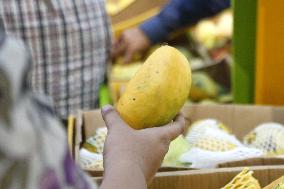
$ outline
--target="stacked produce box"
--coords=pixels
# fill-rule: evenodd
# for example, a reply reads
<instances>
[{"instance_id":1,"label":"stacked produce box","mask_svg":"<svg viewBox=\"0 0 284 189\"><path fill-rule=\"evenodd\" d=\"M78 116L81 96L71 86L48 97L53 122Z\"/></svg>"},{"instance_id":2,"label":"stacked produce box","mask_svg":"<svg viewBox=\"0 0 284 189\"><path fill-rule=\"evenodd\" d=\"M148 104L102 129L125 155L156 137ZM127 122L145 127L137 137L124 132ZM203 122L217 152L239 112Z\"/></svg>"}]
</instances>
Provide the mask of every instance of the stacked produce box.
<instances>
[{"instance_id":1,"label":"stacked produce box","mask_svg":"<svg viewBox=\"0 0 284 189\"><path fill-rule=\"evenodd\" d=\"M195 186L197 183L196 178L205 179L209 176L214 177L216 181L212 178L208 181L207 186L201 185L205 188L213 188L225 186L227 182L240 172L243 168L233 168L246 166L254 172L262 187L268 184L284 174L284 166L283 151L284 147L283 142L283 118L284 109L271 107L255 106L221 105L185 105L182 110L186 118L186 123L187 131L181 136L176 139L171 145L169 151L164 160L160 172L167 171L164 173L159 173L153 184L153 188L169 188L174 185L177 189L181 188L180 177L182 177L187 186ZM87 171L98 180L102 174L102 152L103 142L107 132L99 110L83 112L77 115L72 149L78 163ZM92 165L86 164L87 160L92 160ZM204 137L211 137L211 140L204 140ZM190 170L195 169L190 171L175 172L182 170ZM226 175L223 180L220 175ZM166 183L170 185L165 187ZM170 181L175 183L169 184Z\"/></svg>"}]
</instances>

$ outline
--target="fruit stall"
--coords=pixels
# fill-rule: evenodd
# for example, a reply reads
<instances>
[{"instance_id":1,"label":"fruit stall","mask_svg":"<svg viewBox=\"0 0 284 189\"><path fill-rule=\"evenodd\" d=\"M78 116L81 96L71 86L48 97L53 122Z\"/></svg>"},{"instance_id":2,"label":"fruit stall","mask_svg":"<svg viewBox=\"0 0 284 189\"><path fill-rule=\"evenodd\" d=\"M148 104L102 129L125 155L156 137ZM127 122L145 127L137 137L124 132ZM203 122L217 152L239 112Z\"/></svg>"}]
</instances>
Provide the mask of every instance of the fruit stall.
<instances>
[{"instance_id":1,"label":"fruit stall","mask_svg":"<svg viewBox=\"0 0 284 189\"><path fill-rule=\"evenodd\" d=\"M202 189L215 189L219 188L230 189L240 188L267 189L279 189L284 188L284 81L284 52L284 25L283 18L284 3L280 0L273 0L269 1L261 0L234 0L231 8L211 18L202 20L195 25L173 33L164 44L157 44L153 46L144 54L136 54L131 63L125 64L122 57L111 60L107 70L107 77L100 91L100 106L113 103L123 120L135 129L141 129L164 125L173 119L180 110L186 118L186 131L172 142L159 170L149 188L154 189L183 189L187 188ZM98 182L102 180L103 168L103 147L108 132L99 109L89 111L80 111L75 115L70 115L68 122L68 139L69 147L76 162ZM111 18L114 36L119 37L124 30L138 25L147 19L157 14L168 1L164 0L153 1L147 0L107 0L107 9Z\"/></svg>"},{"instance_id":2,"label":"fruit stall","mask_svg":"<svg viewBox=\"0 0 284 189\"><path fill-rule=\"evenodd\" d=\"M232 31L232 10L226 10L219 15L211 19L207 19L200 22L194 27L189 28L182 31L178 31L171 35L167 43L168 45L173 46L183 53L190 63L192 71L192 85L188 102L191 103L197 102L202 103L216 103L220 102L224 103L228 103L232 102L231 83L231 72L232 58L231 53ZM115 104L123 92L127 83L133 76L148 56L163 44L157 44L152 46L145 55L136 54L136 55L132 63L128 64L123 64L123 58L118 58L114 60L112 65L108 71L108 79L109 95L113 103ZM124 30L141 22L141 20L135 20L134 17L131 22L125 25ZM118 36L122 29L115 26L122 24L120 23L114 23L114 33ZM103 96L101 99L105 99Z\"/></svg>"}]
</instances>

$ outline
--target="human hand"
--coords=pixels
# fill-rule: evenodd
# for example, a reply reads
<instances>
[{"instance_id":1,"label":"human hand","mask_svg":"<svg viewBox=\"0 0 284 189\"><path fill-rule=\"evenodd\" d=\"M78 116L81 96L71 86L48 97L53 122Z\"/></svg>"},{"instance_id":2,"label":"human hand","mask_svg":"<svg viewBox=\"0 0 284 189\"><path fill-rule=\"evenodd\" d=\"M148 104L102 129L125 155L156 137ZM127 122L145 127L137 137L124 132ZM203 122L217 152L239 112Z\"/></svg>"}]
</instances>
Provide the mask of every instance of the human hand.
<instances>
[{"instance_id":1,"label":"human hand","mask_svg":"<svg viewBox=\"0 0 284 189\"><path fill-rule=\"evenodd\" d=\"M102 114L108 128L108 135L105 143L104 154L104 166L106 174L114 169L118 165L132 165L128 168L137 168L137 170L142 172L147 182L150 182L153 177L160 166L163 159L168 150L169 144L173 140L178 136L183 133L184 129L185 122L183 116L179 115L175 120L175 121L161 127L150 128L141 130L135 130L131 128L121 119L119 115L113 107L108 105L102 108Z\"/></svg>"},{"instance_id":2,"label":"human hand","mask_svg":"<svg viewBox=\"0 0 284 189\"><path fill-rule=\"evenodd\" d=\"M137 53L142 53L144 52L150 47L151 43L147 36L144 34L142 30L137 27L136 27L124 31L119 38L115 40L112 49L112 55L113 57L117 57L121 55L124 56L124 63L128 63L132 60L133 56Z\"/></svg>"}]
</instances>

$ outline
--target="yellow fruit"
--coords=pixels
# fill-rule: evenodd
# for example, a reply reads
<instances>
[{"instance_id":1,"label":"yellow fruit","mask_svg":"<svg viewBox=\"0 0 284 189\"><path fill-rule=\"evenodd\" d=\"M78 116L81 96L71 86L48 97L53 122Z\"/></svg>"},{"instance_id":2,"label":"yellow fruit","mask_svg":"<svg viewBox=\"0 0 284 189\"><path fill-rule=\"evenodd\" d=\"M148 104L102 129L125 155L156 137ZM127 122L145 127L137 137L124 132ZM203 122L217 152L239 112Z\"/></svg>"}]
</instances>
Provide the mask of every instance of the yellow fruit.
<instances>
[{"instance_id":1,"label":"yellow fruit","mask_svg":"<svg viewBox=\"0 0 284 189\"><path fill-rule=\"evenodd\" d=\"M214 22L210 20L203 20L196 26L196 30L195 35L197 40L203 44L208 48L212 48L216 42L217 36L217 28Z\"/></svg>"},{"instance_id":2,"label":"yellow fruit","mask_svg":"<svg viewBox=\"0 0 284 189\"><path fill-rule=\"evenodd\" d=\"M216 82L207 74L204 72L196 72L192 74L192 85L190 93L190 98L195 101L196 101L208 98L216 98L218 95L218 86Z\"/></svg>"},{"instance_id":3,"label":"yellow fruit","mask_svg":"<svg viewBox=\"0 0 284 189\"><path fill-rule=\"evenodd\" d=\"M107 0L106 5L106 7L108 14L112 16L117 14L124 10L125 9L134 2L136 1L134 0Z\"/></svg>"},{"instance_id":4,"label":"yellow fruit","mask_svg":"<svg viewBox=\"0 0 284 189\"><path fill-rule=\"evenodd\" d=\"M164 125L172 120L180 110L187 99L190 90L191 82L191 70L188 62L185 56L176 49L169 46L162 46L152 53L130 81L127 86L125 91L117 104L117 110L122 118L132 127L136 129L140 129Z\"/></svg>"},{"instance_id":5,"label":"yellow fruit","mask_svg":"<svg viewBox=\"0 0 284 189\"><path fill-rule=\"evenodd\" d=\"M135 74L139 68L142 64L142 62L134 62L130 64L117 64L113 65L113 67L111 73L111 78L112 80L127 81L131 79Z\"/></svg>"}]
</instances>

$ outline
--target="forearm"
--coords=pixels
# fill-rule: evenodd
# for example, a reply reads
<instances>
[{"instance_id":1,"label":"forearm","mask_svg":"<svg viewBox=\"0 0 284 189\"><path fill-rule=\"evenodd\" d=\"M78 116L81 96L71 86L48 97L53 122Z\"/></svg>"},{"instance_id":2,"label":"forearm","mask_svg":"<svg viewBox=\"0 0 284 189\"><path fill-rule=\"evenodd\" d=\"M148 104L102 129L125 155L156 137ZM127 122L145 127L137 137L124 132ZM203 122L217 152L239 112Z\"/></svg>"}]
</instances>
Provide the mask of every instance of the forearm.
<instances>
[{"instance_id":1,"label":"forearm","mask_svg":"<svg viewBox=\"0 0 284 189\"><path fill-rule=\"evenodd\" d=\"M102 184L101 185L100 189L134 189L132 188L139 189L146 189L147 185L144 174L138 165L127 161L120 162L116 161L118 162L112 162L112 165L108 166L105 171Z\"/></svg>"},{"instance_id":2,"label":"forearm","mask_svg":"<svg viewBox=\"0 0 284 189\"><path fill-rule=\"evenodd\" d=\"M154 43L161 42L172 32L183 27L189 26L194 24L201 19L212 16L216 14L226 8L230 7L230 0L175 0L171 0L169 4L156 16L148 20L141 25L140 26L141 30L146 34L153 44Z\"/></svg>"}]
</instances>

